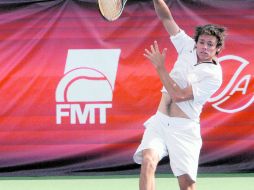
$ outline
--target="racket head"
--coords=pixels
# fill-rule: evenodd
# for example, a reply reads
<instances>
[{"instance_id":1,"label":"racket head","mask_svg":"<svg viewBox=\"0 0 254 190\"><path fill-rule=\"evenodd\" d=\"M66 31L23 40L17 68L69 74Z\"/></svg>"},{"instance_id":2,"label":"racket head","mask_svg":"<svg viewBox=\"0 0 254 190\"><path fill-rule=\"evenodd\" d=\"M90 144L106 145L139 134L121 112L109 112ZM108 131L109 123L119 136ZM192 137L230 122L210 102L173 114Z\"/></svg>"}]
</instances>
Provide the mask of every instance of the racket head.
<instances>
[{"instance_id":1,"label":"racket head","mask_svg":"<svg viewBox=\"0 0 254 190\"><path fill-rule=\"evenodd\" d=\"M125 4L127 1L128 0L98 0L99 9L102 16L108 21L114 21L118 19L121 15L124 8Z\"/></svg>"}]
</instances>

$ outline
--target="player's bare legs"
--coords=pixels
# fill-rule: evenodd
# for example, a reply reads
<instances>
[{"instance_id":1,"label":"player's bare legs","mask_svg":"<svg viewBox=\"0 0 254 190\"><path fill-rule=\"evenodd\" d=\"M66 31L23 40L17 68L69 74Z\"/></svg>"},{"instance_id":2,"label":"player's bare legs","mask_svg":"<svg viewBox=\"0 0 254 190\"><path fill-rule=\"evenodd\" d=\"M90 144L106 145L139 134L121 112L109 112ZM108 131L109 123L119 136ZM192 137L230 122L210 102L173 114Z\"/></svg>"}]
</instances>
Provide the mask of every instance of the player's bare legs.
<instances>
[{"instance_id":1,"label":"player's bare legs","mask_svg":"<svg viewBox=\"0 0 254 190\"><path fill-rule=\"evenodd\" d=\"M180 189L181 190L195 190L196 188L195 182L188 176L190 175L185 174L184 175L178 176L178 181Z\"/></svg>"},{"instance_id":2,"label":"player's bare legs","mask_svg":"<svg viewBox=\"0 0 254 190\"><path fill-rule=\"evenodd\" d=\"M155 190L155 172L157 167L158 161L159 163L159 158L156 152L151 149L147 149L142 151L142 161L140 177L139 186L140 190Z\"/></svg>"}]
</instances>

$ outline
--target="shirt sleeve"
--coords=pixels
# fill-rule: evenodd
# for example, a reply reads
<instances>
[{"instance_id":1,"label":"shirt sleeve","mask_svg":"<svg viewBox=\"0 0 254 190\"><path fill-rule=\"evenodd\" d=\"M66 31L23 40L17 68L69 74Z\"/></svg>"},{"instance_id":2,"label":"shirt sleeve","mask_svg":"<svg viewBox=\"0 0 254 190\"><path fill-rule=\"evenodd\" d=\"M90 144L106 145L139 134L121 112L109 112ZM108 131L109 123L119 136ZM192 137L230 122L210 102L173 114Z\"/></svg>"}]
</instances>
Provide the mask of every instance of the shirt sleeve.
<instances>
[{"instance_id":1,"label":"shirt sleeve","mask_svg":"<svg viewBox=\"0 0 254 190\"><path fill-rule=\"evenodd\" d=\"M182 30L180 30L180 32L175 35L170 37L172 43L176 49L178 54L180 54L184 49L188 48L193 47L195 43L194 39L189 36Z\"/></svg>"},{"instance_id":2,"label":"shirt sleeve","mask_svg":"<svg viewBox=\"0 0 254 190\"><path fill-rule=\"evenodd\" d=\"M194 100L194 103L197 103L202 105L205 104L208 99L220 88L222 81L214 76L207 76L202 79L202 80L192 83L192 88Z\"/></svg>"}]
</instances>

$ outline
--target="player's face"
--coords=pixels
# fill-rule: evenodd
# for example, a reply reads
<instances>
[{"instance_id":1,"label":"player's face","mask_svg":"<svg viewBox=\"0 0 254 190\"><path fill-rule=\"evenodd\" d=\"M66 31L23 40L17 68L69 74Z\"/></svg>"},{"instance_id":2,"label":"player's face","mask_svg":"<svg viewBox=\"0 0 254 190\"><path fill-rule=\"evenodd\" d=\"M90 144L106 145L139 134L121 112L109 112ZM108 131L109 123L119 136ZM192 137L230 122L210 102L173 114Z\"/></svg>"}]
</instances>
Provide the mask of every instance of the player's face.
<instances>
[{"instance_id":1,"label":"player's face","mask_svg":"<svg viewBox=\"0 0 254 190\"><path fill-rule=\"evenodd\" d=\"M217 43L217 40L215 36L214 36L203 34L204 35L200 35L196 45L197 49L197 53L198 59L199 62L208 61L212 61L212 58L216 56L216 52L220 50L216 47Z\"/></svg>"}]
</instances>

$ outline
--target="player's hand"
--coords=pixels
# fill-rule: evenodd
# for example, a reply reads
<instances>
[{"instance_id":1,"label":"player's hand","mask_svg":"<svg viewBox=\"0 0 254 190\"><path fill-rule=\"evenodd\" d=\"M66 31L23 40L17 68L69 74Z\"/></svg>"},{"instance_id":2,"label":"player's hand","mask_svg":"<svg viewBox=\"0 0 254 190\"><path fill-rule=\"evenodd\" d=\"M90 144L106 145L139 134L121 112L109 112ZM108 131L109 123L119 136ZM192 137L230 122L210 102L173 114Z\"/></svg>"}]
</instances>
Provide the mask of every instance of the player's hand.
<instances>
[{"instance_id":1,"label":"player's hand","mask_svg":"<svg viewBox=\"0 0 254 190\"><path fill-rule=\"evenodd\" d=\"M144 56L149 59L156 69L161 69L165 68L165 64L166 54L167 49L165 47L160 53L159 47L157 41L154 41L154 45L153 43L150 47L150 50L146 49L145 50Z\"/></svg>"}]
</instances>

